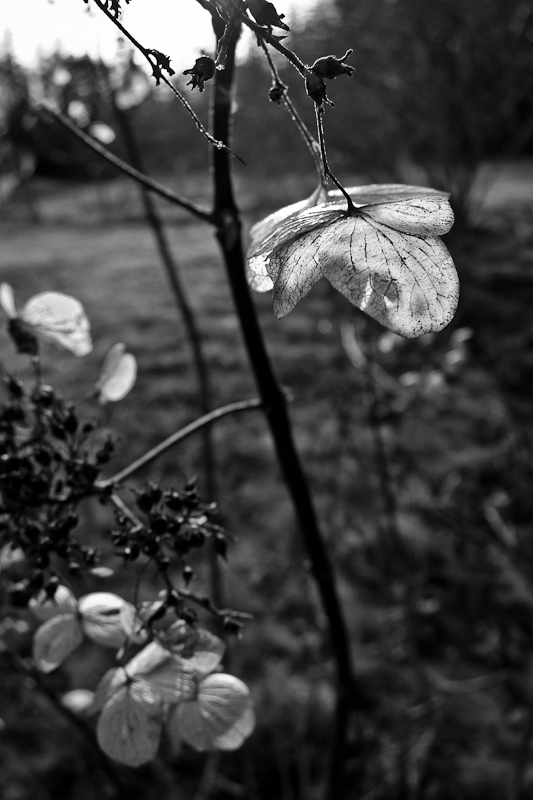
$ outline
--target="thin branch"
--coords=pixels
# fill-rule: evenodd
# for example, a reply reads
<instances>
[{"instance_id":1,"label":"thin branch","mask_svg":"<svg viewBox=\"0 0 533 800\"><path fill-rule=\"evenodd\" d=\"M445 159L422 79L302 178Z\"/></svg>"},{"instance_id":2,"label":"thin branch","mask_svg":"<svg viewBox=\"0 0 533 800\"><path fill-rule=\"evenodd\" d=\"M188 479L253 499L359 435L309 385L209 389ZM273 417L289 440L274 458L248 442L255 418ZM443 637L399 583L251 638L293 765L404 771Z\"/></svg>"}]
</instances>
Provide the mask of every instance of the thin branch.
<instances>
[{"instance_id":1,"label":"thin branch","mask_svg":"<svg viewBox=\"0 0 533 800\"><path fill-rule=\"evenodd\" d=\"M309 74L309 67L292 51L282 44L278 37L272 35L272 31L256 23L249 18L245 12L240 12L240 20L259 37L283 55L285 59L291 63L304 79Z\"/></svg>"},{"instance_id":2,"label":"thin branch","mask_svg":"<svg viewBox=\"0 0 533 800\"><path fill-rule=\"evenodd\" d=\"M344 196L347 201L348 205L347 211L349 215L356 215L357 212L350 196L331 170L329 166L326 149L323 123L324 107L315 103L315 109L318 135L324 171L324 174L332 180Z\"/></svg>"},{"instance_id":3,"label":"thin branch","mask_svg":"<svg viewBox=\"0 0 533 800\"><path fill-rule=\"evenodd\" d=\"M305 142L313 158L320 182L323 184L325 180L325 176L319 143L312 135L297 110L289 95L288 88L282 81L277 68L274 62L266 44L262 38L258 37L259 44L263 50L269 66L275 86L279 89L282 94L283 101Z\"/></svg>"},{"instance_id":4,"label":"thin branch","mask_svg":"<svg viewBox=\"0 0 533 800\"><path fill-rule=\"evenodd\" d=\"M135 526L134 530L140 530L145 527L141 521L120 497L117 493L113 493L110 498L111 503Z\"/></svg>"},{"instance_id":5,"label":"thin branch","mask_svg":"<svg viewBox=\"0 0 533 800\"><path fill-rule=\"evenodd\" d=\"M95 487L100 490L121 482L141 468L152 462L162 454L197 431L225 416L235 413L259 408L263 405L261 400L254 398L254 399L236 402L217 409L201 417L175 433L118 473L110 478L96 483Z\"/></svg>"},{"instance_id":6,"label":"thin branch","mask_svg":"<svg viewBox=\"0 0 533 800\"><path fill-rule=\"evenodd\" d=\"M140 172L110 152L99 142L81 129L65 115L55 109L48 103L42 102L34 108L39 113L47 113L100 156L143 186L162 197L166 200L188 211L193 215L205 222L213 223L212 214L179 195Z\"/></svg>"},{"instance_id":7,"label":"thin branch","mask_svg":"<svg viewBox=\"0 0 533 800\"><path fill-rule=\"evenodd\" d=\"M170 89L192 118L198 129L202 134L215 148L228 150L229 153L243 163L243 160L225 145L210 134L186 99L176 88L170 79L163 75L161 66L157 65L158 72L156 76L158 82L161 81ZM141 45L106 7L100 0L92 0L95 4L145 58L154 71L153 52Z\"/></svg>"}]
</instances>

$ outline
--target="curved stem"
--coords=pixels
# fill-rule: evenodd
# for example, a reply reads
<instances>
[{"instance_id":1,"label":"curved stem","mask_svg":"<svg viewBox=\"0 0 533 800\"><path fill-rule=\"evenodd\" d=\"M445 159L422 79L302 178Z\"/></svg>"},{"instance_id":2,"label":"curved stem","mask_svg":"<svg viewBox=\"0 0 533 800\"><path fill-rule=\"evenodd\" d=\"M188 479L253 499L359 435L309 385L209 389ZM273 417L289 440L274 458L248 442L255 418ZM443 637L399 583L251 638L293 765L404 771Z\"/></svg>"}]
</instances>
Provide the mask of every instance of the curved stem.
<instances>
[{"instance_id":1,"label":"curved stem","mask_svg":"<svg viewBox=\"0 0 533 800\"><path fill-rule=\"evenodd\" d=\"M330 643L336 666L338 694L328 797L332 800L341 800L344 790L343 766L346 755L349 717L352 702L362 699L353 680L349 640L334 579L333 569L319 528L308 485L294 442L284 395L272 369L246 281L244 255L242 247L240 217L234 197L230 162L225 151L213 151L213 173L215 185L215 218L218 223L217 237L219 241L252 370L260 393L283 476L290 494L329 624ZM228 54L225 70L216 73L213 110L214 136L228 142L230 138L231 112L235 46L238 37L234 36Z\"/></svg>"},{"instance_id":2,"label":"curved stem","mask_svg":"<svg viewBox=\"0 0 533 800\"><path fill-rule=\"evenodd\" d=\"M323 106L315 105L315 110L321 153L325 176L329 177L341 192L347 201L348 205L347 211L349 215L355 215L357 212L352 200L348 193L330 169L327 156L323 124L323 120L324 110Z\"/></svg>"},{"instance_id":3,"label":"curved stem","mask_svg":"<svg viewBox=\"0 0 533 800\"><path fill-rule=\"evenodd\" d=\"M258 36L258 40L267 60L275 86L279 88L282 93L282 99L291 117L296 125L310 152L313 158L319 181L322 185L325 180L325 176L321 152L319 144L310 132L291 99L289 95L288 88L282 81L277 68L274 62L266 44L262 38Z\"/></svg>"},{"instance_id":4,"label":"curved stem","mask_svg":"<svg viewBox=\"0 0 533 800\"><path fill-rule=\"evenodd\" d=\"M233 403L212 411L208 414L201 417L175 433L133 462L121 471L110 478L95 483L95 489L102 490L112 485L123 481L140 469L153 461L165 452L197 431L223 417L234 413L256 409L262 407L262 401L258 399L252 399Z\"/></svg>"}]
</instances>

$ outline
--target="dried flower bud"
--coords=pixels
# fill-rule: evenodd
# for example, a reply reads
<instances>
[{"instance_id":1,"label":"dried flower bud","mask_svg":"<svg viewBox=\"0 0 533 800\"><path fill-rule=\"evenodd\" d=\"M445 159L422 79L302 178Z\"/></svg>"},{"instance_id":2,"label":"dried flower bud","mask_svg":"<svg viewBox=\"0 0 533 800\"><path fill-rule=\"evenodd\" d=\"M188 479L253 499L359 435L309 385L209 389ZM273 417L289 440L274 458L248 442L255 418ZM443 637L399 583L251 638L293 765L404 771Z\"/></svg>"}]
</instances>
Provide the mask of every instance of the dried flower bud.
<instances>
[{"instance_id":1,"label":"dried flower bud","mask_svg":"<svg viewBox=\"0 0 533 800\"><path fill-rule=\"evenodd\" d=\"M327 96L325 83L321 76L313 72L309 72L306 77L306 89L307 93L318 107L322 108L325 102L332 106L334 105Z\"/></svg>"},{"instance_id":2,"label":"dried flower bud","mask_svg":"<svg viewBox=\"0 0 533 800\"><path fill-rule=\"evenodd\" d=\"M270 101L276 103L277 105L281 105L281 102L285 94L287 87L283 84L278 82L274 82L269 91L269 97Z\"/></svg>"},{"instance_id":3,"label":"dried flower bud","mask_svg":"<svg viewBox=\"0 0 533 800\"><path fill-rule=\"evenodd\" d=\"M350 48L341 58L332 55L323 57L316 60L310 70L316 75L326 79L331 80L341 75L345 74L351 77L356 69L353 66L343 63L354 51Z\"/></svg>"},{"instance_id":4,"label":"dried flower bud","mask_svg":"<svg viewBox=\"0 0 533 800\"><path fill-rule=\"evenodd\" d=\"M190 75L191 79L187 85L191 85L193 91L197 86L200 92L203 92L205 87L205 82L213 78L215 71L215 64L214 60L207 56L202 56L196 60L193 68L184 71L183 75Z\"/></svg>"},{"instance_id":5,"label":"dried flower bud","mask_svg":"<svg viewBox=\"0 0 533 800\"><path fill-rule=\"evenodd\" d=\"M285 15L278 13L273 4L265 0L248 0L248 9L258 24L262 26L273 27L278 27L288 31L291 29L282 21Z\"/></svg>"}]
</instances>

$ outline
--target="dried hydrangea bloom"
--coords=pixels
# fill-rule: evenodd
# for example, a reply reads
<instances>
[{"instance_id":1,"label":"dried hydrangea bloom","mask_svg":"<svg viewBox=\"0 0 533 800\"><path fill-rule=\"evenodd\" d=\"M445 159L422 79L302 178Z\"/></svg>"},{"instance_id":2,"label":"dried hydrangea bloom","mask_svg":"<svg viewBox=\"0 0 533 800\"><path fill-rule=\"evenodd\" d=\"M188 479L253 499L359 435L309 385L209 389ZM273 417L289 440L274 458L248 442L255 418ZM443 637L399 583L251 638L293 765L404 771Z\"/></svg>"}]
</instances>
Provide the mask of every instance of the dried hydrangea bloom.
<instances>
[{"instance_id":1,"label":"dried hydrangea bloom","mask_svg":"<svg viewBox=\"0 0 533 800\"><path fill-rule=\"evenodd\" d=\"M325 200L319 195L317 204L312 198L279 211L264 220L252 229L252 242L248 255L248 265L252 284L259 283L264 291L267 277L273 286L274 313L279 318L289 313L319 279L324 277L354 305L394 332L406 337L413 337L445 327L452 319L457 306L459 291L458 277L449 252L438 236L449 231L453 223L453 213L446 193L420 187L391 184L354 187L347 190L353 202L353 209L347 210L346 200L339 191L328 192Z\"/></svg>"}]
</instances>

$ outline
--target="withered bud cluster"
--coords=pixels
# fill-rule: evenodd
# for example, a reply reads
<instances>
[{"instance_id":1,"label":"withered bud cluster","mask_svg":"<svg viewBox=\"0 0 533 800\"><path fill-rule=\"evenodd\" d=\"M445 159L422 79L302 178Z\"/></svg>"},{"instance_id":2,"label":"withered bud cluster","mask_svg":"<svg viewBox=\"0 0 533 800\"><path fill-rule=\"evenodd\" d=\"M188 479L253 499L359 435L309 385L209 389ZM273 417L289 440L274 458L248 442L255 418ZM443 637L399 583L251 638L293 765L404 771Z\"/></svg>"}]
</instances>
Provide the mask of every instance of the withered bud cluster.
<instances>
[{"instance_id":1,"label":"withered bud cluster","mask_svg":"<svg viewBox=\"0 0 533 800\"><path fill-rule=\"evenodd\" d=\"M333 102L327 97L325 80L332 80L341 75L352 76L355 70L353 66L345 63L346 59L354 52L350 48L342 57L338 57L331 55L322 57L316 60L310 68L309 72L306 77L306 92L321 109L326 102L333 107Z\"/></svg>"},{"instance_id":2,"label":"withered bud cluster","mask_svg":"<svg viewBox=\"0 0 533 800\"><path fill-rule=\"evenodd\" d=\"M184 75L190 75L191 79L187 85L191 85L192 90L198 88L201 94L204 90L205 86L205 82L213 78L216 68L214 60L207 56L197 58L193 67L183 72Z\"/></svg>"},{"instance_id":3,"label":"withered bud cluster","mask_svg":"<svg viewBox=\"0 0 533 800\"><path fill-rule=\"evenodd\" d=\"M283 21L285 15L278 13L274 5L266 0L248 0L247 5L252 16L259 25L269 27L267 28L277 27L290 32L290 29Z\"/></svg>"}]
</instances>

